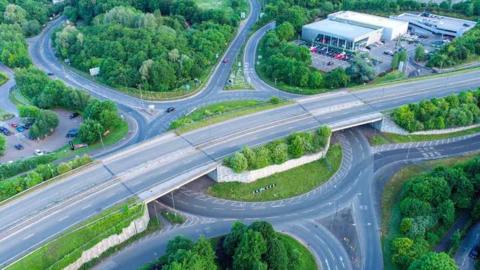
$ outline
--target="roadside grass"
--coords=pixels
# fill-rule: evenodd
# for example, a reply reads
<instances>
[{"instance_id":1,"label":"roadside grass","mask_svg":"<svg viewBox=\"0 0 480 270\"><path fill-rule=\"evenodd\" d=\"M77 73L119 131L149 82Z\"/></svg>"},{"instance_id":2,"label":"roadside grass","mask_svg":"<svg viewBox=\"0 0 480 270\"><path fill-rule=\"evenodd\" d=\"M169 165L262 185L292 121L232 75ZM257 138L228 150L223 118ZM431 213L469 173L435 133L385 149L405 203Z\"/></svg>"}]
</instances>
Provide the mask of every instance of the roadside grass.
<instances>
[{"instance_id":1,"label":"roadside grass","mask_svg":"<svg viewBox=\"0 0 480 270\"><path fill-rule=\"evenodd\" d=\"M0 121L7 121L15 117L15 115L11 113L7 112L0 108Z\"/></svg>"},{"instance_id":2,"label":"roadside grass","mask_svg":"<svg viewBox=\"0 0 480 270\"><path fill-rule=\"evenodd\" d=\"M151 218L149 222L146 230L140 233L133 236L127 240L120 244L115 246L108 249L99 256L82 265L79 270L84 270L91 269L105 259L128 246L138 240L148 235L157 231L161 230L163 226L157 219Z\"/></svg>"},{"instance_id":3,"label":"roadside grass","mask_svg":"<svg viewBox=\"0 0 480 270\"><path fill-rule=\"evenodd\" d=\"M317 266L316 261L312 253L301 243L292 237L288 235L280 233L277 233L278 237L279 237L280 241L282 241L287 250L297 250L299 255L299 263L296 269L294 270L308 270L319 269L319 266Z\"/></svg>"},{"instance_id":4,"label":"roadside grass","mask_svg":"<svg viewBox=\"0 0 480 270\"><path fill-rule=\"evenodd\" d=\"M230 101L213 104L200 108L187 115L181 117L173 121L170 125L170 129L175 129L177 133L185 133L189 131L210 125L241 116L282 106L290 103L291 102L280 100L279 103L270 101L266 102L254 100L239 100L237 101Z\"/></svg>"},{"instance_id":5,"label":"roadside grass","mask_svg":"<svg viewBox=\"0 0 480 270\"><path fill-rule=\"evenodd\" d=\"M381 231L384 259L384 268L393 270L400 269L391 260L392 256L390 242L399 235L399 225L401 220L401 216L399 206L399 201L403 184L410 178L417 175L428 172L438 166L452 166L459 163L464 162L476 155L465 155L452 158L423 162L419 164L410 165L403 168L399 171L385 184L383 194L381 200L382 217L381 224Z\"/></svg>"},{"instance_id":6,"label":"roadside grass","mask_svg":"<svg viewBox=\"0 0 480 270\"><path fill-rule=\"evenodd\" d=\"M0 73L0 86L7 82L8 80L8 76L5 74L1 72Z\"/></svg>"},{"instance_id":7,"label":"roadside grass","mask_svg":"<svg viewBox=\"0 0 480 270\"><path fill-rule=\"evenodd\" d=\"M112 235L120 233L124 228L129 226L132 221L143 215L144 211L144 204L135 204L134 200L129 201L115 206L66 231L59 236L19 260L5 269L13 270L17 269L21 270L26 269L32 270L41 269L62 269L77 260L81 255L83 251L87 250L104 239Z\"/></svg>"},{"instance_id":8,"label":"roadside grass","mask_svg":"<svg viewBox=\"0 0 480 270\"><path fill-rule=\"evenodd\" d=\"M123 120L120 125L114 129L108 135L103 138L103 146L101 141L86 147L74 150L70 150L70 146L66 145L59 149L53 152L57 155L57 159L63 159L68 158L74 156L86 154L94 150L96 150L109 146L114 145L126 136L129 130L128 123ZM74 141L74 144L81 143L77 137Z\"/></svg>"},{"instance_id":9,"label":"roadside grass","mask_svg":"<svg viewBox=\"0 0 480 270\"><path fill-rule=\"evenodd\" d=\"M380 84L397 81L406 79L408 77L402 72L398 71L394 71L388 73L383 76L375 78L373 81L368 84L369 86L373 85Z\"/></svg>"},{"instance_id":10,"label":"roadside grass","mask_svg":"<svg viewBox=\"0 0 480 270\"><path fill-rule=\"evenodd\" d=\"M245 45L243 45L240 51L233 62L232 67L229 78L232 82L224 87L225 90L242 90L249 89L254 90L252 86L247 82L245 77L244 70L243 66L244 64L243 60L244 56Z\"/></svg>"},{"instance_id":11,"label":"roadside grass","mask_svg":"<svg viewBox=\"0 0 480 270\"><path fill-rule=\"evenodd\" d=\"M17 106L17 107L23 105L29 105L31 104L29 100L21 94L19 90L15 87L9 94L9 97L13 104Z\"/></svg>"},{"instance_id":12,"label":"roadside grass","mask_svg":"<svg viewBox=\"0 0 480 270\"><path fill-rule=\"evenodd\" d=\"M341 164L342 156L342 150L340 144L336 144L331 146L325 158L264 178L258 180L251 183L241 183L237 182L217 183L210 187L207 192L211 195L217 197L231 200L244 201L268 201L284 199L299 195L307 192L315 188L329 180L332 175L337 171ZM252 193L256 190L271 184L276 184L273 188L267 190L259 193Z\"/></svg>"},{"instance_id":13,"label":"roadside grass","mask_svg":"<svg viewBox=\"0 0 480 270\"><path fill-rule=\"evenodd\" d=\"M370 137L369 136L369 140L370 144L375 146L392 143L397 143L418 142L436 140L451 138L469 135L474 134L480 132L480 127L473 128L461 131L443 134L421 135L402 135L391 133L379 133Z\"/></svg>"},{"instance_id":14,"label":"roadside grass","mask_svg":"<svg viewBox=\"0 0 480 270\"><path fill-rule=\"evenodd\" d=\"M166 220L172 224L183 224L185 221L185 217L175 212L167 211L162 211L161 214Z\"/></svg>"}]
</instances>

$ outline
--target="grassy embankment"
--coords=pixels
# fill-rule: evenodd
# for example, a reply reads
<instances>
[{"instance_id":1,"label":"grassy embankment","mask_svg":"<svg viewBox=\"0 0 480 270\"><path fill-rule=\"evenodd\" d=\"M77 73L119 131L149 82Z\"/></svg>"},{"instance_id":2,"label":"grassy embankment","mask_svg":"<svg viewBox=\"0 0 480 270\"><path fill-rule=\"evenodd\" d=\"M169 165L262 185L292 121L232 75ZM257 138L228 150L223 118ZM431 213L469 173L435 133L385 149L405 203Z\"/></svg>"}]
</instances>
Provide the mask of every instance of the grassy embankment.
<instances>
[{"instance_id":1,"label":"grassy embankment","mask_svg":"<svg viewBox=\"0 0 480 270\"><path fill-rule=\"evenodd\" d=\"M399 268L391 262L392 257L390 244L392 239L393 239L399 235L399 226L401 219L399 204L400 196L403 185L409 178L429 171L438 166L451 166L471 159L474 155L468 155L452 158L424 162L420 164L411 165L404 168L397 172L385 185L381 201L382 217L381 230L384 259L384 265L385 269L390 269L395 270Z\"/></svg>"},{"instance_id":2,"label":"grassy embankment","mask_svg":"<svg viewBox=\"0 0 480 270\"><path fill-rule=\"evenodd\" d=\"M273 100L265 102L254 100L240 100L238 101L229 101L208 105L198 109L189 114L179 118L171 123L170 129L174 129L179 133L184 133L189 131L207 126L234 118L241 116L282 106L289 104L289 102L280 100L276 101Z\"/></svg>"},{"instance_id":3,"label":"grassy embankment","mask_svg":"<svg viewBox=\"0 0 480 270\"><path fill-rule=\"evenodd\" d=\"M132 221L142 216L145 210L143 204L135 204L135 202L132 201L115 206L109 209L68 230L57 237L6 268L9 270L24 269L36 270L37 269L62 269L77 260L81 255L83 251L87 250L104 239L112 235L120 233L123 229L129 226Z\"/></svg>"},{"instance_id":4,"label":"grassy embankment","mask_svg":"<svg viewBox=\"0 0 480 270\"><path fill-rule=\"evenodd\" d=\"M208 193L213 196L226 199L242 201L268 201L284 199L305 193L315 188L329 180L332 175L337 171L340 166L342 158L342 150L340 144L336 144L331 146L327 154L326 158L322 159L264 178L251 183L230 182L226 183L218 183L209 188ZM272 188L259 193L253 193L253 191L271 184L276 185Z\"/></svg>"},{"instance_id":5,"label":"grassy embankment","mask_svg":"<svg viewBox=\"0 0 480 270\"><path fill-rule=\"evenodd\" d=\"M436 140L451 138L463 136L478 133L480 132L480 127L473 128L461 131L443 134L421 135L402 135L391 133L379 133L368 138L371 145L380 145L394 143L399 143L416 142Z\"/></svg>"}]
</instances>

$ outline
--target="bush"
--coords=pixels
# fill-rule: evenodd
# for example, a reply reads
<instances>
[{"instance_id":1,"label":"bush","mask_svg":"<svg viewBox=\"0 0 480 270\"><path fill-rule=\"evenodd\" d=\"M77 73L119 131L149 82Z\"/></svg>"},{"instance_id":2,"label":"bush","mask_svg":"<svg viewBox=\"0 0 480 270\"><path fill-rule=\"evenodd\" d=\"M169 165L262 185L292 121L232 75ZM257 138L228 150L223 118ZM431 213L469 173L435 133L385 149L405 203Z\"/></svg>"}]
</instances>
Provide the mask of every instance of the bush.
<instances>
[{"instance_id":1,"label":"bush","mask_svg":"<svg viewBox=\"0 0 480 270\"><path fill-rule=\"evenodd\" d=\"M6 148L6 140L4 136L2 135L0 135L0 156L3 156L5 152Z\"/></svg>"},{"instance_id":2,"label":"bush","mask_svg":"<svg viewBox=\"0 0 480 270\"><path fill-rule=\"evenodd\" d=\"M2 179L5 179L30 170L35 169L38 165L42 164L46 164L51 162L57 158L54 154L45 154L47 155L33 157L28 159L23 160L19 160L12 163L4 164L0 165L0 175Z\"/></svg>"},{"instance_id":3,"label":"bush","mask_svg":"<svg viewBox=\"0 0 480 270\"><path fill-rule=\"evenodd\" d=\"M401 106L393 111L392 116L393 120L401 127L411 132L422 130L440 129L471 125L480 122L480 111L479 102L480 90L463 92L458 95L454 94L444 98L435 98L418 103Z\"/></svg>"},{"instance_id":4,"label":"bush","mask_svg":"<svg viewBox=\"0 0 480 270\"><path fill-rule=\"evenodd\" d=\"M274 96L270 98L270 103L275 104L279 104L281 102L280 98L279 98L275 96Z\"/></svg>"},{"instance_id":5,"label":"bush","mask_svg":"<svg viewBox=\"0 0 480 270\"><path fill-rule=\"evenodd\" d=\"M290 158L298 158L306 154L318 152L321 148L325 146L331 134L331 130L327 127L323 126L314 132L303 132L295 133L282 140L275 141L259 147L252 149L246 146L239 152L224 160L224 164L238 173L246 169L251 170L263 168L273 164L280 164L286 161Z\"/></svg>"},{"instance_id":6,"label":"bush","mask_svg":"<svg viewBox=\"0 0 480 270\"><path fill-rule=\"evenodd\" d=\"M68 163L60 163L57 168L58 175L59 173L60 175L68 172L72 170L72 166Z\"/></svg>"}]
</instances>

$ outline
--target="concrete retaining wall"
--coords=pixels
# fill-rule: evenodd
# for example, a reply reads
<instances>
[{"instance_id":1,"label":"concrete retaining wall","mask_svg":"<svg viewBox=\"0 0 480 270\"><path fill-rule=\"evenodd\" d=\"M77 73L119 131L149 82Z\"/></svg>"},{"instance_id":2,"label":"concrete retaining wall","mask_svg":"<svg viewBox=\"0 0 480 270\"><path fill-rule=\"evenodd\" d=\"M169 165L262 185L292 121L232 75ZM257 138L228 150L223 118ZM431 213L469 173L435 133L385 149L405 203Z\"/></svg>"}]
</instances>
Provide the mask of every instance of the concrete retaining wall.
<instances>
[{"instance_id":1,"label":"concrete retaining wall","mask_svg":"<svg viewBox=\"0 0 480 270\"><path fill-rule=\"evenodd\" d=\"M146 230L150 219L148 211L145 205L144 213L141 217L131 222L129 226L123 229L120 234L112 235L98 243L91 248L83 252L80 258L76 261L65 268L67 270L75 270L79 269L82 265L93 259L98 257L104 252L108 249L115 246L120 244L127 240L131 237Z\"/></svg>"},{"instance_id":2,"label":"concrete retaining wall","mask_svg":"<svg viewBox=\"0 0 480 270\"><path fill-rule=\"evenodd\" d=\"M315 161L325 157L330 145L330 139L329 139L325 148L325 149L317 153L303 156L299 158L289 160L281 164L276 165L272 165L261 169L239 173L236 173L231 169L223 165L219 165L216 170L209 174L210 178L218 182L238 182L247 183L281 172Z\"/></svg>"},{"instance_id":3,"label":"concrete retaining wall","mask_svg":"<svg viewBox=\"0 0 480 270\"><path fill-rule=\"evenodd\" d=\"M480 124L470 125L471 126L453 128L432 130L420 131L410 133L399 126L392 120L388 117L385 117L383 121L381 122L380 131L384 132L397 134L404 135L434 135L452 133L466 130L478 127L480 127Z\"/></svg>"}]
</instances>

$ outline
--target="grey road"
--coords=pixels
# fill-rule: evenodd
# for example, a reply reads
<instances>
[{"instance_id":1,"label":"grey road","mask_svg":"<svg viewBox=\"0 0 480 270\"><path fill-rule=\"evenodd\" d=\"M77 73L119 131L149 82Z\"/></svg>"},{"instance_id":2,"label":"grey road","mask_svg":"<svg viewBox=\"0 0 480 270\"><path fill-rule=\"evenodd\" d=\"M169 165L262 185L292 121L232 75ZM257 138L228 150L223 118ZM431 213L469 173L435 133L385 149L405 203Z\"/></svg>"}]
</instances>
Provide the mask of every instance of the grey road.
<instances>
[{"instance_id":1,"label":"grey road","mask_svg":"<svg viewBox=\"0 0 480 270\"><path fill-rule=\"evenodd\" d=\"M475 270L475 260L470 257L469 258L469 254L475 246L480 244L480 223L477 223L471 228L465 237L460 246L455 256L455 260L457 264L461 270Z\"/></svg>"},{"instance_id":2,"label":"grey road","mask_svg":"<svg viewBox=\"0 0 480 270\"><path fill-rule=\"evenodd\" d=\"M15 82L13 72L12 70L1 63L0 64L0 72L2 72L8 76L8 81L4 83L4 84L0 86L0 109L13 114L18 115L18 111L16 107L11 101L9 97L10 89L15 86Z\"/></svg>"},{"instance_id":3,"label":"grey road","mask_svg":"<svg viewBox=\"0 0 480 270\"><path fill-rule=\"evenodd\" d=\"M72 86L87 90L99 98L106 98L116 101L123 112L132 116L138 123L139 131L134 142L150 139L134 145L125 145L122 150L104 155L93 165L87 169L0 205L0 261L2 266L9 263L70 227L114 204L133 196L146 194L159 189L167 192L213 169L221 159L246 145L258 145L287 135L295 131L309 130L325 124L333 126L343 123L354 122L361 117L366 117L408 103L431 97L439 97L480 86L480 71L476 70L467 72L357 91L344 90L324 95L293 99L295 104L246 116L187 133L180 136L165 132L170 121L195 107L223 100L240 99L268 99L272 94L291 99L296 96L281 92L263 83L251 68L255 60L255 47L269 26L252 35L245 51L247 74L257 91L225 92L221 90L228 77L232 62L219 64L206 87L195 96L183 100L164 102L152 102L157 108L156 114L150 116L144 109L147 103L91 81L65 66L56 58L51 47L50 34L62 21L58 20L49 25L41 35L29 41L32 58L36 65ZM367 149L365 138L349 131L345 136L345 141L351 145L358 160L352 160L350 169L345 171L347 175L321 193L328 201L318 204L312 198L292 205L303 211L308 211L309 206L315 207L313 217L327 216L342 208L352 207L362 253L362 266L367 268L382 265L375 199L370 196L378 167L392 158L396 161L404 159L425 158L419 150L409 149L406 158L403 150L373 154ZM226 52L226 58L234 59L248 35L248 31L258 16L259 10L257 1L252 1L251 15ZM280 206L246 212L244 218L266 218L279 226L284 226L278 220L286 217ZM469 150L478 147L479 138L475 137L453 148L437 149L439 153L461 152L470 143ZM351 264L346 260L340 260L334 255L325 265L342 265L348 269ZM324 245L314 242L311 247L317 255L329 252ZM306 219L301 229L308 234L316 226ZM162 109L168 106L178 107L176 114L165 114ZM319 226L319 239L326 240L330 235ZM331 248L336 249L335 254L346 254L341 246L333 244ZM194 233L197 229L186 229L185 233ZM287 223L285 229L296 230ZM308 212L298 213L308 217ZM225 218L239 218L237 215ZM322 255L319 260L327 258Z\"/></svg>"}]
</instances>

